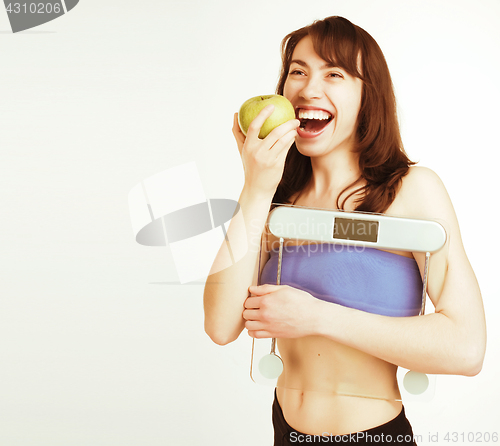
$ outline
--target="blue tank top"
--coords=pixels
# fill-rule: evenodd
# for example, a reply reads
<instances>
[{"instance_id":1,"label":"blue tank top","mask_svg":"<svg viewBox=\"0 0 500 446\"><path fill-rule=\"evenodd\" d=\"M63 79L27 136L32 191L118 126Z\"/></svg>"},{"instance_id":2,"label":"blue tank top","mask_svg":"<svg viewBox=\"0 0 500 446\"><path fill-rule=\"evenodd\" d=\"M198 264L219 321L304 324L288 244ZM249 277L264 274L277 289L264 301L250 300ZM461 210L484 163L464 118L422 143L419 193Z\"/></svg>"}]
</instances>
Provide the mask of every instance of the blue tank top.
<instances>
[{"instance_id":1,"label":"blue tank top","mask_svg":"<svg viewBox=\"0 0 500 446\"><path fill-rule=\"evenodd\" d=\"M419 269L414 259L375 249L325 243L313 245L284 245L282 259L281 284L291 286L307 292L319 299L372 313L389 316L414 316L420 314L423 285ZM278 250L272 250L268 261L264 266L261 276L261 284L277 284Z\"/></svg>"}]
</instances>

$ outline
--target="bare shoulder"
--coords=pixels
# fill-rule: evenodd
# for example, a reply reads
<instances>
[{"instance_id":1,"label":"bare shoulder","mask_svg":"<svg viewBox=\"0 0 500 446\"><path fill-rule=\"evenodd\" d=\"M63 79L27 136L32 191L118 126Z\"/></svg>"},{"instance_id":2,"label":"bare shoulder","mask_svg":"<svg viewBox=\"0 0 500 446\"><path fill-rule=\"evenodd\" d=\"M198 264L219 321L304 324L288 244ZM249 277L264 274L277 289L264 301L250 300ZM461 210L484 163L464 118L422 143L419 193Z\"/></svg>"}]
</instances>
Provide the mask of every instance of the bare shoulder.
<instances>
[{"instance_id":1,"label":"bare shoulder","mask_svg":"<svg viewBox=\"0 0 500 446\"><path fill-rule=\"evenodd\" d=\"M427 167L421 166L410 166L408 173L403 179L404 181L409 182L414 181L412 182L427 181L440 181L439 177L436 172L431 169Z\"/></svg>"},{"instance_id":2,"label":"bare shoulder","mask_svg":"<svg viewBox=\"0 0 500 446\"><path fill-rule=\"evenodd\" d=\"M421 166L411 166L407 175L403 177L401 191L405 194L410 193L414 195L414 198L444 189L444 184L436 172L429 168Z\"/></svg>"},{"instance_id":3,"label":"bare shoulder","mask_svg":"<svg viewBox=\"0 0 500 446\"><path fill-rule=\"evenodd\" d=\"M455 213L449 196L443 182L436 172L426 167L418 166L411 166L408 173L402 180L402 184L394 203L394 210L398 210L409 217L430 218L435 218L449 220L455 220Z\"/></svg>"}]
</instances>

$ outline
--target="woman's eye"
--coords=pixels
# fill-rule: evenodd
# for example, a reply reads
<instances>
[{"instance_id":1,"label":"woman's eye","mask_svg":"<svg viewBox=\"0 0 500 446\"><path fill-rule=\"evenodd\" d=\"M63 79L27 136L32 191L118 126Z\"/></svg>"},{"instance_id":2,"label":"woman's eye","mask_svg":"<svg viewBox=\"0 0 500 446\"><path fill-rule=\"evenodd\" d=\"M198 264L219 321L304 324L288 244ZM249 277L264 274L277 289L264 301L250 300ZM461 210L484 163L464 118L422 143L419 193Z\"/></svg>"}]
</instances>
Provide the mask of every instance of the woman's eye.
<instances>
[{"instance_id":1,"label":"woman's eye","mask_svg":"<svg viewBox=\"0 0 500 446\"><path fill-rule=\"evenodd\" d=\"M329 76L335 78L343 78L343 76L341 74L337 73L330 73Z\"/></svg>"},{"instance_id":2,"label":"woman's eye","mask_svg":"<svg viewBox=\"0 0 500 446\"><path fill-rule=\"evenodd\" d=\"M293 70L289 73L292 75L299 75L303 74L303 72L299 70Z\"/></svg>"}]
</instances>

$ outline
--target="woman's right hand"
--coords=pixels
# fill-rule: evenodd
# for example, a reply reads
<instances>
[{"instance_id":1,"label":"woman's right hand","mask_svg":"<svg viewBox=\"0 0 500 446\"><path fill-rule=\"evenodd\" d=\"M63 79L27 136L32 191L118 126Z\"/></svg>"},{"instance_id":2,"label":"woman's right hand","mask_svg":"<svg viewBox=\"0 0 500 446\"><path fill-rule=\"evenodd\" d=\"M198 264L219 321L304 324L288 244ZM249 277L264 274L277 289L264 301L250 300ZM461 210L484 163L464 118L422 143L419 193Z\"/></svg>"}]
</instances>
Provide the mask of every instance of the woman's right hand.
<instances>
[{"instance_id":1,"label":"woman's right hand","mask_svg":"<svg viewBox=\"0 0 500 446\"><path fill-rule=\"evenodd\" d=\"M236 140L243 165L245 176L245 186L258 193L272 197L282 177L286 156L297 134L296 130L300 123L297 119L290 120L272 130L263 140L258 137L261 128L265 121L272 113L274 109L274 105L269 105L262 110L250 124L246 137L242 132L238 123L238 113L234 114L233 133Z\"/></svg>"}]
</instances>

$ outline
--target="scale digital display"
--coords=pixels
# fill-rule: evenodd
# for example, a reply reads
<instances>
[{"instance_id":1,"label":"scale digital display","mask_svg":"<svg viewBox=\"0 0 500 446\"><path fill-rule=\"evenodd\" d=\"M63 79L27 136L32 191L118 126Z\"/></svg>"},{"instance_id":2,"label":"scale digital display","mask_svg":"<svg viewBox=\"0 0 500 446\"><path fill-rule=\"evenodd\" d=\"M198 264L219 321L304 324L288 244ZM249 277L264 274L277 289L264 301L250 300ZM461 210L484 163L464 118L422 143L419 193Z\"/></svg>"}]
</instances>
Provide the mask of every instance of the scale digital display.
<instances>
[{"instance_id":1,"label":"scale digital display","mask_svg":"<svg viewBox=\"0 0 500 446\"><path fill-rule=\"evenodd\" d=\"M343 240L352 240L376 243L378 240L379 222L374 220L365 220L344 218L334 217L333 234L333 238Z\"/></svg>"}]
</instances>

